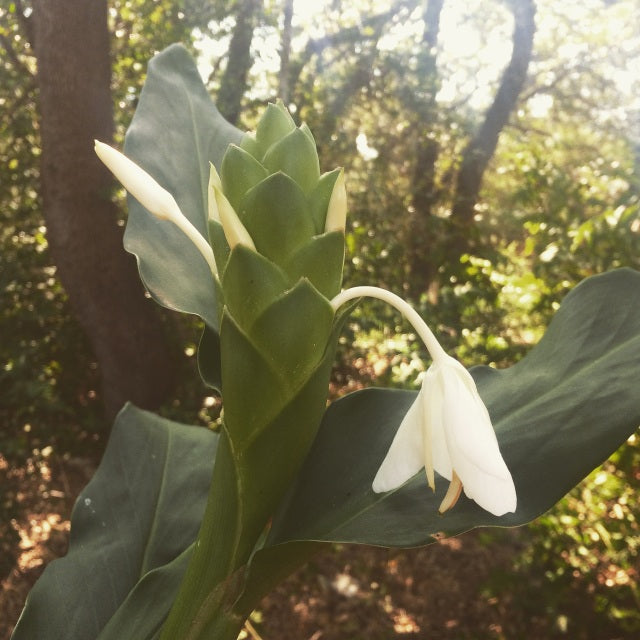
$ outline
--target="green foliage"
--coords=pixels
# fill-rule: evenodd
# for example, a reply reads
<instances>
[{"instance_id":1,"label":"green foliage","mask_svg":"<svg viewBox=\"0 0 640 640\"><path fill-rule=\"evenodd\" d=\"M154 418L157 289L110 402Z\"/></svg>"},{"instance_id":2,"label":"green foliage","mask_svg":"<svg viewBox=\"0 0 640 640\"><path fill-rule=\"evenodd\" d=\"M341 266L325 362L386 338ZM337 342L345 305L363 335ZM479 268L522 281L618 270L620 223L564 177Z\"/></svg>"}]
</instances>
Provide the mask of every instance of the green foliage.
<instances>
[{"instance_id":1,"label":"green foliage","mask_svg":"<svg viewBox=\"0 0 640 640\"><path fill-rule=\"evenodd\" d=\"M506 598L548 638L572 637L581 640L596 637L630 637L640 630L638 607L640 588L637 572L640 513L635 488L628 480L640 464L639 438L637 432L629 439L628 443L548 512L529 526L523 537L522 548L511 573L495 575L490 586L495 597ZM595 616L585 616L584 611L594 611Z\"/></svg>"},{"instance_id":2,"label":"green foliage","mask_svg":"<svg viewBox=\"0 0 640 640\"><path fill-rule=\"evenodd\" d=\"M207 237L207 191L210 161L220 165L227 145L231 142L239 142L242 134L222 118L205 91L192 59L183 47L175 44L151 60L148 76L135 117L127 133L124 151L175 197L182 211L203 236ZM193 243L171 222L155 218L134 199L129 197L129 214L125 236L125 248L136 256L142 280L151 294L163 306L200 316L210 328L217 330L218 326L215 285L206 262ZM173 135L157 136L157 131L173 131Z\"/></svg>"},{"instance_id":3,"label":"green foliage","mask_svg":"<svg viewBox=\"0 0 640 640\"><path fill-rule=\"evenodd\" d=\"M40 638L124 638L122 626L131 638L150 638L158 627L173 599L185 566L186 550L193 541L200 523L209 488L212 464L218 437L206 429L174 423L128 405L119 414L101 465L91 481L79 496L72 517L73 532L68 553L64 559L53 562L31 592L23 614L13 636L14 640Z\"/></svg>"},{"instance_id":4,"label":"green foliage","mask_svg":"<svg viewBox=\"0 0 640 640\"><path fill-rule=\"evenodd\" d=\"M443 517L436 514L439 498L431 494L421 473L393 493L373 495L370 482L414 396L412 392L369 389L338 400L326 412L321 430L290 497L283 501L268 537L257 546L248 566L230 575L224 586L209 590L209 613L219 612L208 628L212 638L236 638L238 626L272 584L318 548L318 542L344 541L397 546L428 544L443 533L451 535L478 525L518 525L541 514L635 430L640 418L640 406L633 374L640 352L640 272L621 270L587 280L568 296L539 345L516 366L500 372L484 367L473 369L474 377L492 415L504 455L512 469L519 499L517 512L498 519L465 499ZM219 437L205 430L178 425L129 407L121 414L99 472L81 496L74 512L70 555L49 565L32 594L15 637L54 638L62 627L66 638L84 638L89 627L101 639L111 638L144 640L156 637L178 586L205 501L216 441L220 452L228 443L227 430ZM614 558L623 571L634 563L638 548L627 542L637 533L630 490L619 478L594 477L606 505L593 509L594 492L568 498L568 512L550 514L535 526L557 531L557 516L566 533L547 544L542 537L522 559L525 571L529 560L551 567L551 579L561 579L568 569L585 572L594 560L585 550L589 540L600 540L609 554L601 568L606 580L622 575L611 564ZM223 495L227 509L237 510L241 494L233 495L235 474L243 469L224 463L232 458L218 454L214 468L212 501ZM269 477L274 461L284 459L277 433L258 441L261 457L247 449L247 463L260 483ZM225 547L232 529L223 510L214 524L204 517L204 530ZM634 625L638 614L629 605L638 592L634 581L628 598L624 593L610 613ZM308 407L310 386L275 420L284 423ZM609 532L600 525L600 516L610 511L622 520L619 532ZM204 557L207 574L217 570L215 551ZM298 428L298 434L288 431L289 445L299 445L305 430ZM201 532L192 557L200 556L204 538ZM569 540L574 546L558 554L557 546ZM202 629L195 628L185 637L198 637ZM226 605L210 607L222 598ZM69 589L52 588L64 583Z\"/></svg>"},{"instance_id":5,"label":"green foliage","mask_svg":"<svg viewBox=\"0 0 640 640\"><path fill-rule=\"evenodd\" d=\"M429 542L436 533L456 534L479 524L520 525L540 515L604 457L616 449L640 423L640 406L633 387L640 346L637 315L640 310L640 272L621 270L586 280L567 296L539 344L516 365L500 371L487 367L472 368L479 390L490 411L504 457L513 475L518 495L518 511L496 519L468 499L443 517L437 517L437 507L447 487L437 486L436 494L427 493L422 473L394 492L374 494L369 486L415 394L382 390L366 390L335 401L326 414L325 421L283 516L273 524L272 543L298 539L326 540L398 546L415 546Z\"/></svg>"},{"instance_id":6,"label":"green foliage","mask_svg":"<svg viewBox=\"0 0 640 640\"><path fill-rule=\"evenodd\" d=\"M443 30L436 58L421 46L420 15L402 2L383 7L371 3L344 16L337 8L317 16L314 30L298 27L290 72L292 101L317 133L322 166L345 165L350 196L346 281L351 284L377 283L399 292L408 288L421 289L420 311L465 362L507 365L518 359L535 343L565 294L582 278L618 266L638 267L638 176L625 100L635 95L629 60L638 53L632 1L592 4L575 14L575 4L539 1L536 57L529 83L485 177L482 198L477 209L474 251L462 258L444 255L439 248L449 232L447 217L459 155L481 115L495 79L481 55L452 56ZM48 254L38 189L39 148L33 50L16 2L0 9L0 33L12 47L0 56L0 331L0 451L12 462L49 443L58 450L98 456L94 442L105 427L100 416L99 368L74 320ZM228 41L234 30L230 2L124 0L110 3L116 139L120 139L137 103L147 61L152 54L177 40L187 42L209 30L220 44ZM424 355L404 326L382 332L379 319L391 327L396 316L366 307L356 313L343 338L342 369L348 372L361 360L379 381L404 386L419 369ZM434 204L423 242L434 270L429 280L411 270L407 248L414 208L414 179L421 169L419 153L425 140L434 141L440 153L435 167ZM256 59L245 100L244 123L255 122L255 113L274 93L277 79L272 66L260 64L264 43L279 36L275 5L266 10L253 37ZM499 2L464 8L463 24L480 31L485 49L503 38L505 9ZM178 397L163 411L184 421L210 421L192 368L186 375ZM200 367L211 386L220 386L220 371L206 365L217 361L220 346L215 333L204 330ZM543 535L572 550L581 536L567 536L559 515L541 526ZM218 47L209 86L218 87L227 54ZM186 353L195 353L193 321L180 325ZM624 452L616 463L617 473L632 477L635 461ZM353 144L359 134L366 134L366 146ZM620 77L629 85L626 95L620 92ZM445 80L450 89L435 99ZM621 521L607 519L607 530ZM612 594L598 584L595 592ZM598 504L584 500L598 514ZM611 563L624 568L624 558Z\"/></svg>"}]
</instances>

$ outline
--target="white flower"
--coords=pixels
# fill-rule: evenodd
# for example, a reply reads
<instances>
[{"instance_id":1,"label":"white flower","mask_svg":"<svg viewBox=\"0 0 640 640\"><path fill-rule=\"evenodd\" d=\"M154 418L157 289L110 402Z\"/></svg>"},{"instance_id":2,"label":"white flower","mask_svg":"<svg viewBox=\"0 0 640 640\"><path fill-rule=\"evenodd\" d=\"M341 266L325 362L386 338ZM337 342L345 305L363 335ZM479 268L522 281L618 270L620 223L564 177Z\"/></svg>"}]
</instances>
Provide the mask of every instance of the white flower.
<instances>
[{"instance_id":1,"label":"white flower","mask_svg":"<svg viewBox=\"0 0 640 640\"><path fill-rule=\"evenodd\" d=\"M348 300L366 296L380 299L399 310L414 327L433 358L433 363L424 375L421 390L405 416L372 483L372 490L378 493L390 491L402 485L424 467L429 486L435 490L435 471L451 482L439 509L441 513L453 507L463 489L466 495L484 509L497 516L516 511L517 497L512 477L502 457L488 411L478 392L473 378L460 363L446 354L431 331L416 311L399 296L377 287L361 286L343 291L330 302L335 311Z\"/></svg>"},{"instance_id":2,"label":"white flower","mask_svg":"<svg viewBox=\"0 0 640 640\"><path fill-rule=\"evenodd\" d=\"M438 357L424 376L420 392L404 418L385 458L373 482L374 492L385 492L397 488L424 467L429 485L434 489L435 483L434 470L452 483L440 507L441 513L455 505L461 490L484 509L497 516L515 511L517 502L515 488L511 475L502 457L488 411L479 395L473 378L461 364L450 356Z\"/></svg>"},{"instance_id":3,"label":"white flower","mask_svg":"<svg viewBox=\"0 0 640 640\"><path fill-rule=\"evenodd\" d=\"M182 212L174 198L169 192L159 185L157 181L142 168L117 150L95 139L95 152L101 160L122 184L129 193L134 197L151 213L159 219L172 221L194 243L207 262L214 276L218 275L211 246Z\"/></svg>"}]
</instances>

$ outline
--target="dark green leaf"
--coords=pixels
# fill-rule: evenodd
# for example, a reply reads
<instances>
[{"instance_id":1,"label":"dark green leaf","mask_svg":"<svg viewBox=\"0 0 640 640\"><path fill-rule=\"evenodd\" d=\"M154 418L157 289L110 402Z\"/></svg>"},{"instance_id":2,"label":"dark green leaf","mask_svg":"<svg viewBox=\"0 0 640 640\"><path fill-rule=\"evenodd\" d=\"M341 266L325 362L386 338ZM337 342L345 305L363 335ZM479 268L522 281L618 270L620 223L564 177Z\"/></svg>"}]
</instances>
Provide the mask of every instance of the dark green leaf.
<instances>
[{"instance_id":1,"label":"dark green leaf","mask_svg":"<svg viewBox=\"0 0 640 640\"><path fill-rule=\"evenodd\" d=\"M607 457L636 430L640 422L640 397L636 372L640 361L640 272L620 270L586 280L568 295L539 344L518 364L501 372L484 366L471 370L491 414L503 455L513 475L518 495L517 512L496 518L463 496L451 512L439 517L437 508L449 483L437 477L435 496L428 488L422 472L397 490L384 494L373 494L370 485L401 421L414 398L413 392L372 389L352 394L334 403L329 409L288 505L276 520L268 543L273 544L289 540L345 541L390 546L415 546L429 543L437 533L456 534L480 525L521 525L542 514Z\"/></svg>"},{"instance_id":2,"label":"dark green leaf","mask_svg":"<svg viewBox=\"0 0 640 640\"><path fill-rule=\"evenodd\" d=\"M193 549L193 543L172 561L147 573L136 585L100 634L97 640L149 640L154 639L158 636L168 612L173 603Z\"/></svg>"},{"instance_id":3,"label":"dark green leaf","mask_svg":"<svg viewBox=\"0 0 640 640\"><path fill-rule=\"evenodd\" d=\"M206 429L177 424L128 405L119 414L101 464L93 478L80 495L73 512L70 547L67 556L50 564L29 594L24 611L13 636L14 640L93 640L117 613L120 607L131 600L138 602L141 593L153 593L153 599L144 603L145 625L159 624L167 614L166 603L172 601L179 585L183 560L177 560L195 539L203 513L210 483L217 436ZM117 637L121 640L145 640L146 636L131 632ZM131 629L135 629L140 620L133 619Z\"/></svg>"},{"instance_id":4,"label":"dark green leaf","mask_svg":"<svg viewBox=\"0 0 640 640\"><path fill-rule=\"evenodd\" d=\"M210 161L219 167L228 143L240 143L243 134L224 119L213 104L200 78L194 61L182 46L172 45L151 60L147 77L137 110L127 133L125 145L126 154L146 170L175 197L182 211L207 239L207 191ZM155 299L163 306L199 315L213 330L218 328L214 283L206 262L191 241L171 222L158 220L147 212L138 202L129 198L129 216L125 237L125 248L137 257L141 278Z\"/></svg>"},{"instance_id":5,"label":"dark green leaf","mask_svg":"<svg viewBox=\"0 0 640 640\"><path fill-rule=\"evenodd\" d=\"M222 381L220 361L220 335L205 324L198 348L198 369L201 377L206 384L219 392L222 392Z\"/></svg>"}]
</instances>

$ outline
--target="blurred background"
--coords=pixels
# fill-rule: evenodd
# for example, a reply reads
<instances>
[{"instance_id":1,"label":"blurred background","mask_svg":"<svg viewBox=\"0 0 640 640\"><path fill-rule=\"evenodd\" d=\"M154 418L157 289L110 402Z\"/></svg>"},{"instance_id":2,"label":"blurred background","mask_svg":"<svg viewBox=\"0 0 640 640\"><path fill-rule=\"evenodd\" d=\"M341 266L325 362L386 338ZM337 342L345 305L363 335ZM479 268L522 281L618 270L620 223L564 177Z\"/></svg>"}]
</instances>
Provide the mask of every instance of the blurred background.
<instances>
[{"instance_id":1,"label":"blurred background","mask_svg":"<svg viewBox=\"0 0 640 640\"><path fill-rule=\"evenodd\" d=\"M0 0L0 579L0 638L7 637L29 589L48 561L65 552L72 502L99 462L113 417L126 399L180 421L216 428L221 401L200 383L195 361L200 323L156 307L141 288L133 258L124 254L121 238L126 218L124 196L92 155L95 136L121 147L144 81L148 59L171 43L181 41L195 56L204 81L222 114L241 129L252 129L264 105L278 97L315 133L323 169L345 166L349 198L345 285L377 284L410 298L446 345L467 365L510 366L537 342L565 294L583 278L615 267L640 267L640 6L637 0L492 0L472 3L455 0L83 0ZM522 529L474 532L421 550L394 551L337 547L291 578L263 603L244 633L248 637L324 640L410 638L518 638L627 639L640 637L640 507L640 438L638 434L546 515ZM394 313L374 304L360 308L343 336L331 388L332 398L367 385L415 387L427 361L419 341Z\"/></svg>"}]
</instances>

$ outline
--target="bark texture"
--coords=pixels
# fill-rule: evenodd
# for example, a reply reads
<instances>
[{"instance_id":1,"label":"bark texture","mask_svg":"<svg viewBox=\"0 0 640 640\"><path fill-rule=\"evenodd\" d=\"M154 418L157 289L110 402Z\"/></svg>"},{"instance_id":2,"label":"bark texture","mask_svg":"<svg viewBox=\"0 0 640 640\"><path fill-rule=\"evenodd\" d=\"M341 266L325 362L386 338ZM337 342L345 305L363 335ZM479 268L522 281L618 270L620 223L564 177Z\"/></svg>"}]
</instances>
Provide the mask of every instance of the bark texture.
<instances>
[{"instance_id":1,"label":"bark texture","mask_svg":"<svg viewBox=\"0 0 640 640\"><path fill-rule=\"evenodd\" d=\"M44 213L51 252L73 308L90 339L101 370L103 396L108 416L112 417L127 400L147 409L157 407L174 387L174 353L168 346L158 311L143 294L134 259L123 250L121 229L117 224L117 211L110 199L112 177L93 153L93 138L109 142L114 132L110 90L110 63L106 0L39 0L33 4L33 35L38 67L42 143L41 174Z\"/></svg>"}]
</instances>

